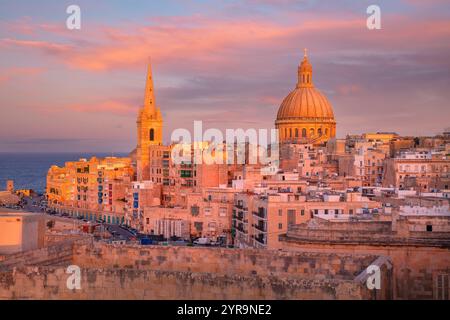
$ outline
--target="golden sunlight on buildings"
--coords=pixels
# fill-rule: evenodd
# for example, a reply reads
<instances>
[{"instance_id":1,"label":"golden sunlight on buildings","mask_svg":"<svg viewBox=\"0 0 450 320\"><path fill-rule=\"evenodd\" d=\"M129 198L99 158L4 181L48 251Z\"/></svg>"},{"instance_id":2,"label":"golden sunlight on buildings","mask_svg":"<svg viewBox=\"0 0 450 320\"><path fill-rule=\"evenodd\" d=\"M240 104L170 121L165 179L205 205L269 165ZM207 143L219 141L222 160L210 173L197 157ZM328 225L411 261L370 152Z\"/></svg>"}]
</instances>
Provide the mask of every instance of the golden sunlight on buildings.
<instances>
[{"instance_id":1,"label":"golden sunlight on buildings","mask_svg":"<svg viewBox=\"0 0 450 320\"><path fill-rule=\"evenodd\" d=\"M25 212L19 212L11 210L7 210L0 208L0 255L10 254L37 249L43 247L45 230L44 218L40 214Z\"/></svg>"},{"instance_id":2,"label":"golden sunlight on buildings","mask_svg":"<svg viewBox=\"0 0 450 320\"><path fill-rule=\"evenodd\" d=\"M174 161L177 143L163 145L161 109L156 106L152 70L148 66L143 105L138 112L136 149L126 158L83 159L66 163L64 167L51 166L47 175L47 194L49 206L52 210L94 222L130 227L149 238L182 242L186 245L218 245L240 249L249 249L280 254L295 252L322 253L329 258L337 253L349 256L370 254L370 260L387 270L386 290L379 296L366 292L355 296L374 299L444 297L435 284L448 273L450 221L449 203L450 197L450 133L429 137L403 137L395 133L383 132L348 135L342 139L336 139L336 123L332 107L325 96L316 89L312 81L312 67L306 54L298 69L298 86L282 101L274 124L279 130L279 166L249 162L248 146L244 143L244 149L215 153L216 159L238 158L238 153L244 155L244 163L196 163L193 152L181 162ZM186 145L186 151L196 151L203 156L212 144L208 140ZM226 256L215 256L209 263L231 263ZM334 263L323 272L336 272L341 263L333 258ZM434 260L434 264L424 264L411 256ZM191 262L202 257L198 250L191 258ZM365 278L364 271L356 279ZM397 269L391 270L393 262Z\"/></svg>"},{"instance_id":3,"label":"golden sunlight on buildings","mask_svg":"<svg viewBox=\"0 0 450 320\"><path fill-rule=\"evenodd\" d=\"M327 141L336 136L336 123L332 107L326 96L321 93L314 85L312 79L312 66L309 61L305 50L305 54L303 59L298 68L298 79L296 87L283 101L278 111L277 118L275 122L276 127L279 131L280 142L302 142L319 144Z\"/></svg>"}]
</instances>

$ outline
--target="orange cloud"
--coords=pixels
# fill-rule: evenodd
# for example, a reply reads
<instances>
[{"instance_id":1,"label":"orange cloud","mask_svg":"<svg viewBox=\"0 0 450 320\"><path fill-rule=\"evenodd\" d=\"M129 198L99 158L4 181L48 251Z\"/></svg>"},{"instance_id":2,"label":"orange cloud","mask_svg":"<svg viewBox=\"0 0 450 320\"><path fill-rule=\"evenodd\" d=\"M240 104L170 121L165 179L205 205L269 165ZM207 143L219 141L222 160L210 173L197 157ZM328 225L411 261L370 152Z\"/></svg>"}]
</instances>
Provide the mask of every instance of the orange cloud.
<instances>
[{"instance_id":1,"label":"orange cloud","mask_svg":"<svg viewBox=\"0 0 450 320\"><path fill-rule=\"evenodd\" d=\"M89 30L81 33L69 33L65 39L69 44L46 41L38 41L7 39L0 40L0 46L32 48L48 54L59 55L62 62L73 68L91 71L102 71L114 69L141 67L150 55L155 61L168 65L182 61L203 62L196 64L197 68L208 66L225 67L238 62L242 59L252 60L242 55L246 48L268 50L279 50L293 47L298 50L317 42L321 43L314 49L323 51L331 49L335 50L352 44L352 51L364 50L364 44L377 45L382 50L390 51L400 42L404 43L405 50L417 50L414 42L405 41L419 35L423 37L422 43L437 45L435 41L450 36L450 21L436 20L417 20L398 15L388 15L383 20L383 30L371 32L366 29L364 16L349 14L345 17L341 16L323 15L319 17L310 13L287 12L285 22L275 22L262 19L214 19L199 15L184 17L153 17L150 25L126 24L119 27L90 26ZM65 33L60 26L37 24L38 29L51 35ZM327 41L315 40L326 36ZM302 39L302 43L295 43L298 39Z\"/></svg>"},{"instance_id":2,"label":"orange cloud","mask_svg":"<svg viewBox=\"0 0 450 320\"><path fill-rule=\"evenodd\" d=\"M68 39L73 41L72 45L43 41L35 41L6 39L0 40L0 44L4 45L39 49L47 53L56 54L64 54L63 61L72 67L92 71L102 71L120 67L139 66L151 56L153 60L167 62L186 59L200 59L211 64L227 62L233 54L232 50L238 48L248 48L256 45L265 46L269 43L276 46L278 42L289 43L289 38L298 34L330 28L338 29L355 27L360 22L356 19L339 20L331 18L318 20L305 16L305 20L298 17L290 17L290 23L277 23L259 19L247 20L213 19L197 15L188 17L176 17L152 18L152 25L127 25L119 27L91 27L89 34L89 40L86 40L86 33L82 33L77 36L71 32ZM40 30L53 34L60 34L61 30L53 25L44 26L36 25Z\"/></svg>"},{"instance_id":3,"label":"orange cloud","mask_svg":"<svg viewBox=\"0 0 450 320\"><path fill-rule=\"evenodd\" d=\"M144 27L139 27L127 33L113 28L107 29L106 33L109 43L95 46L80 50L77 54L72 56L69 63L76 67L91 70L103 70L119 66L140 64L151 55L152 59L159 60L183 59L189 57L200 56L206 60L213 61L218 59L218 53L234 46L246 45L260 41L269 41L274 38L283 36L290 32L290 28L285 28L268 23L254 22L228 23L222 22L201 20L197 26L178 26L172 25Z\"/></svg>"}]
</instances>

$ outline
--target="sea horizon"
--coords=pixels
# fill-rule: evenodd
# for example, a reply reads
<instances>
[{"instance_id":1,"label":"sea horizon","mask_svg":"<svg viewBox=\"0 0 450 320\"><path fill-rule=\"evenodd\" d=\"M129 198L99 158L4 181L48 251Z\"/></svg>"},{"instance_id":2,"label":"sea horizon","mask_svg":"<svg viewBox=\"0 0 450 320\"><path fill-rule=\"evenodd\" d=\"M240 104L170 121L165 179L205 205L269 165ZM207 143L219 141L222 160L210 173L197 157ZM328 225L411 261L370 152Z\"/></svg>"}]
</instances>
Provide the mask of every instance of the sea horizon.
<instances>
[{"instance_id":1,"label":"sea horizon","mask_svg":"<svg viewBox=\"0 0 450 320\"><path fill-rule=\"evenodd\" d=\"M130 152L45 152L0 152L0 190L5 190L7 180L13 180L15 189L31 189L39 193L44 193L46 184L46 176L49 169L52 165L63 166L66 161L75 161L81 158L90 158L94 156L102 158L110 156L123 157L128 156Z\"/></svg>"}]
</instances>

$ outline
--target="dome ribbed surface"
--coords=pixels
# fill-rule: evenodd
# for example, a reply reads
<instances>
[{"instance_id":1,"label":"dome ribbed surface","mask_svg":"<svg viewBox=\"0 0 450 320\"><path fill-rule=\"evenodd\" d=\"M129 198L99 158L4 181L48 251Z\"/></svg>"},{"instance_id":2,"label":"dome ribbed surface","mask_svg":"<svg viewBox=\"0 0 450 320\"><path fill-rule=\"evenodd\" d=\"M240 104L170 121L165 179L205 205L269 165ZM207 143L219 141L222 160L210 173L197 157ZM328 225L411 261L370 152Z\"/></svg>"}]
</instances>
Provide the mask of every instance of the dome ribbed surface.
<instances>
[{"instance_id":1,"label":"dome ribbed surface","mask_svg":"<svg viewBox=\"0 0 450 320\"><path fill-rule=\"evenodd\" d=\"M292 91L283 101L278 111L277 120L312 119L334 119L334 115L332 107L328 100L320 91L313 87L309 87L305 88L301 87Z\"/></svg>"}]
</instances>

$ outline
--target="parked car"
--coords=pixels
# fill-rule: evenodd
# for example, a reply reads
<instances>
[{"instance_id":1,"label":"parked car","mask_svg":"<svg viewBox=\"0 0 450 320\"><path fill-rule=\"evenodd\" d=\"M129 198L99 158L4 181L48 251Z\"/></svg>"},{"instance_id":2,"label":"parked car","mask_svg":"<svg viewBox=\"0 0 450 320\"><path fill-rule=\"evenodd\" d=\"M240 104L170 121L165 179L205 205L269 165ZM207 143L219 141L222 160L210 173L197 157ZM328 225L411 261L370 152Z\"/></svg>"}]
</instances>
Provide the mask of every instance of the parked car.
<instances>
[{"instance_id":1,"label":"parked car","mask_svg":"<svg viewBox=\"0 0 450 320\"><path fill-rule=\"evenodd\" d=\"M195 240L194 239L194 244L199 245L209 245L210 243L210 242L209 238L199 238Z\"/></svg>"}]
</instances>

